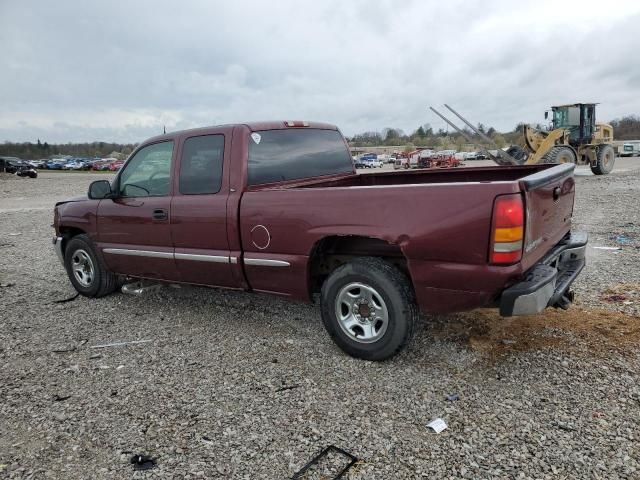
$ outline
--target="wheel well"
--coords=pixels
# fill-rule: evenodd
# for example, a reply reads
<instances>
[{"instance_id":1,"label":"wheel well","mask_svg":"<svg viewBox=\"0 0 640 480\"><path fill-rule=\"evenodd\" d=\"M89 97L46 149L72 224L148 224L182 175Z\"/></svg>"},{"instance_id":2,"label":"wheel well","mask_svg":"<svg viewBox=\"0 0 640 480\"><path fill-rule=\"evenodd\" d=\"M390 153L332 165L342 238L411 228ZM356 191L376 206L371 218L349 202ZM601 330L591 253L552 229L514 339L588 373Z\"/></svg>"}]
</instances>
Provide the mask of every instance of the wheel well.
<instances>
[{"instance_id":1,"label":"wheel well","mask_svg":"<svg viewBox=\"0 0 640 480\"><path fill-rule=\"evenodd\" d=\"M392 244L381 239L359 236L332 236L323 238L314 245L309 260L309 284L311 297L319 293L325 280L335 269L348 262L355 257L376 257L381 258L393 264L410 278L406 259L399 245Z\"/></svg>"},{"instance_id":2,"label":"wheel well","mask_svg":"<svg viewBox=\"0 0 640 480\"><path fill-rule=\"evenodd\" d=\"M67 244L70 239L78 235L85 234L86 232L79 228L73 227L66 227L62 226L58 228L63 239L62 244L62 250L64 254Z\"/></svg>"}]
</instances>

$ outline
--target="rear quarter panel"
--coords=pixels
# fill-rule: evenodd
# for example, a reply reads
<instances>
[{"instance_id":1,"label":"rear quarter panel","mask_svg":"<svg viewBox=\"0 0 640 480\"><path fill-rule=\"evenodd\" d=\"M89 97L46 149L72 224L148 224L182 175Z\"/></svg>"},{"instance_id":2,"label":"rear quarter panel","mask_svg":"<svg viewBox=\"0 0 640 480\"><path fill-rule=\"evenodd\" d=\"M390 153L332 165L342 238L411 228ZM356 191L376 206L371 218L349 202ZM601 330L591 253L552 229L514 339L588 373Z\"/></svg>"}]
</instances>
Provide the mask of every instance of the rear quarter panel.
<instances>
[{"instance_id":1,"label":"rear quarter panel","mask_svg":"<svg viewBox=\"0 0 640 480\"><path fill-rule=\"evenodd\" d=\"M519 192L518 182L478 182L384 186L277 189L245 192L241 200L240 215L241 239L245 257L288 261L292 265L287 268L259 266L244 266L251 288L307 299L309 295L307 263L315 244L325 237L335 235L357 235L381 239L400 246L408 262L414 285L423 309L437 311L442 309L430 306L423 292L426 287L485 292L493 287L492 282L503 283L502 275L519 273L518 267L502 269L501 279L475 275L465 276L466 271L486 270L492 211L494 197L499 194Z\"/></svg>"}]
</instances>

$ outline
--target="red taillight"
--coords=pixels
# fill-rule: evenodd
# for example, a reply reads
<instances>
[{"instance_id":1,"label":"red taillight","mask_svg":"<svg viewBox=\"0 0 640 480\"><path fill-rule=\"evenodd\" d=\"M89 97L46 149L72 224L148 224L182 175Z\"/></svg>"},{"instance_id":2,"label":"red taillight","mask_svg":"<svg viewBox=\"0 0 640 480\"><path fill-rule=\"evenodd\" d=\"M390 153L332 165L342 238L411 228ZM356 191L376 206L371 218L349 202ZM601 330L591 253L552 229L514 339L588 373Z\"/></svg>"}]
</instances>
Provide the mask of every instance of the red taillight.
<instances>
[{"instance_id":1,"label":"red taillight","mask_svg":"<svg viewBox=\"0 0 640 480\"><path fill-rule=\"evenodd\" d=\"M524 205L520 194L511 194L497 197L494 203L490 258L490 262L494 264L510 264L517 263L522 258L522 250L524 235Z\"/></svg>"}]
</instances>

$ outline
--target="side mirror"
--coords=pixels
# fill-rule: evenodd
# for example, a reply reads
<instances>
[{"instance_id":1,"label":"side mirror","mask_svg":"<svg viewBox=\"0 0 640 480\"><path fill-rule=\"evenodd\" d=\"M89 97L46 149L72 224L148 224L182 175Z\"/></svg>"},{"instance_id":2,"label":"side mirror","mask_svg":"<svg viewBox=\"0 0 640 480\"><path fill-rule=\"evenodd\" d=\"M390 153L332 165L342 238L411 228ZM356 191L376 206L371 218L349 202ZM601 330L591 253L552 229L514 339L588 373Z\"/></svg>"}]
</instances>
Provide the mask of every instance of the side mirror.
<instances>
[{"instance_id":1,"label":"side mirror","mask_svg":"<svg viewBox=\"0 0 640 480\"><path fill-rule=\"evenodd\" d=\"M545 110L544 115L545 120L549 119L548 118L548 113L550 112L546 111Z\"/></svg>"},{"instance_id":2,"label":"side mirror","mask_svg":"<svg viewBox=\"0 0 640 480\"><path fill-rule=\"evenodd\" d=\"M111 185L108 180L98 180L91 183L89 187L88 195L89 199L103 199L111 197L112 194Z\"/></svg>"}]
</instances>

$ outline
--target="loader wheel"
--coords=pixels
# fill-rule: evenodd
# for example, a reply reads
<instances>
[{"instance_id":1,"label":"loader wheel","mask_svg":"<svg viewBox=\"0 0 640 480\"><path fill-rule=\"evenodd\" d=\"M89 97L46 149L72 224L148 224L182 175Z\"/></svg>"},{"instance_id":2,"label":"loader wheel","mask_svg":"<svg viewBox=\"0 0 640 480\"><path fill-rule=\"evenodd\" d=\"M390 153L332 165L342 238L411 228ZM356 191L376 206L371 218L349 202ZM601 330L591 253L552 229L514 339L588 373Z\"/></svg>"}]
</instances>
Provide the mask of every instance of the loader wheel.
<instances>
[{"instance_id":1,"label":"loader wheel","mask_svg":"<svg viewBox=\"0 0 640 480\"><path fill-rule=\"evenodd\" d=\"M615 153L613 147L610 145L602 145L598 150L595 165L592 165L591 168L592 172L596 175L602 175L610 173L613 169L615 161Z\"/></svg>"},{"instance_id":2,"label":"loader wheel","mask_svg":"<svg viewBox=\"0 0 640 480\"><path fill-rule=\"evenodd\" d=\"M542 158L541 163L553 164L568 163L576 163L576 156L574 152L570 147L564 146L557 146L550 149Z\"/></svg>"},{"instance_id":3,"label":"loader wheel","mask_svg":"<svg viewBox=\"0 0 640 480\"><path fill-rule=\"evenodd\" d=\"M521 165L525 164L527 160L529 155L527 151L517 145L513 145L507 149L506 153L515 159Z\"/></svg>"}]
</instances>

